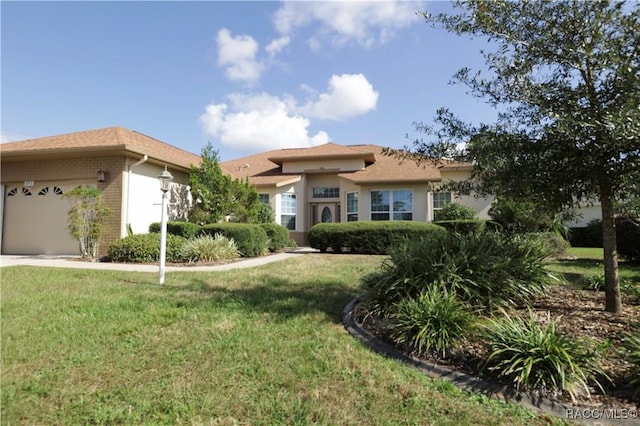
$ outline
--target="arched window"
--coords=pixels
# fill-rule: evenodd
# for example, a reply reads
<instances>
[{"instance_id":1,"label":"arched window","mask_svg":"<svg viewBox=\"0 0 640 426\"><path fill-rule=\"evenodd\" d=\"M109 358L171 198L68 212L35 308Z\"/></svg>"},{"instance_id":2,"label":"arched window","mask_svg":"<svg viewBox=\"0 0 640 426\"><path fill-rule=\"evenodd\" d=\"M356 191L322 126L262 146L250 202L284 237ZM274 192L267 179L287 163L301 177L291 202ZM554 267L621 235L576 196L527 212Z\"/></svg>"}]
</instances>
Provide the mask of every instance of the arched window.
<instances>
[{"instance_id":1,"label":"arched window","mask_svg":"<svg viewBox=\"0 0 640 426\"><path fill-rule=\"evenodd\" d=\"M332 214L331 209L327 206L326 205L323 209L321 217L322 222L325 223L329 223L333 222L332 218Z\"/></svg>"}]
</instances>

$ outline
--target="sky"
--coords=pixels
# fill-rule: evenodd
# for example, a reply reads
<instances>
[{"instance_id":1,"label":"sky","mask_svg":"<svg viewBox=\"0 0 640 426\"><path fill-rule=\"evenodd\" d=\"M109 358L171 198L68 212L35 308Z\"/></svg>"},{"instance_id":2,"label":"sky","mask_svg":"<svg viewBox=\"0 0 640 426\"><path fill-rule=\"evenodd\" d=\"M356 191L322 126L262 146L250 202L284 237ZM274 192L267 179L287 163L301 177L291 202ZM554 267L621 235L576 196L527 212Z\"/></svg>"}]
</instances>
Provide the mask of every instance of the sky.
<instances>
[{"instance_id":1,"label":"sky","mask_svg":"<svg viewBox=\"0 0 640 426\"><path fill-rule=\"evenodd\" d=\"M345 145L370 144L400 148L421 135L414 130L413 122L431 122L438 108L446 107L463 119L474 122L494 120L495 112L487 105L467 94L464 86L449 84L454 73L462 67L481 69L485 63L479 50L487 47L486 42L457 36L431 27L416 11L451 11L449 2L363 1L227 2L223 1L57 2L1 1L1 142L7 142L114 126L129 128L196 154L210 142L224 161L273 149L310 147L329 142Z\"/></svg>"}]
</instances>

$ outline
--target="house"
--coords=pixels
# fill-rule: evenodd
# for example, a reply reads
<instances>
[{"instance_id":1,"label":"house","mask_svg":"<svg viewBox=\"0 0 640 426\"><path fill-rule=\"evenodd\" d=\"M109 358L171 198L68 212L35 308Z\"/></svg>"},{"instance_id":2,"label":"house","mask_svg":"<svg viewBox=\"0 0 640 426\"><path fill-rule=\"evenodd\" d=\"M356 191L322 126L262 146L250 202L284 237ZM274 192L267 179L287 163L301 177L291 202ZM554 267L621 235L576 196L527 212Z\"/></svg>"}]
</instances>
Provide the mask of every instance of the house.
<instances>
[{"instance_id":1,"label":"house","mask_svg":"<svg viewBox=\"0 0 640 426\"><path fill-rule=\"evenodd\" d=\"M476 198L472 196L455 197L454 193L439 191L439 185L446 180L464 180L469 176L472 166L453 163L436 164L428 162L419 165L411 160L402 160L382 154L383 147L374 145L358 145L342 146L332 142L311 148L275 150L220 163L223 172L235 178L246 179L257 188L262 201L269 204L275 210L276 222L289 228L291 237L300 245L306 244L306 236L311 226L321 222L341 222L377 220L407 220L428 222L433 220L434 212L450 202L458 202L473 208L479 218L488 218L488 210L494 198Z\"/></svg>"},{"instance_id":2,"label":"house","mask_svg":"<svg viewBox=\"0 0 640 426\"><path fill-rule=\"evenodd\" d=\"M96 187L102 191L107 205L113 213L108 217L99 253L105 254L110 242L127 235L128 226L135 233L146 233L150 223L161 221L161 193L157 177L166 166L175 179L171 195L171 219L185 218L189 203L188 182L190 165L200 165L200 157L138 132L119 127L100 129L0 144L0 237L2 254L41 254L62 255L79 253L78 244L69 234L67 227L67 213L71 204L63 195L78 186Z\"/></svg>"}]
</instances>

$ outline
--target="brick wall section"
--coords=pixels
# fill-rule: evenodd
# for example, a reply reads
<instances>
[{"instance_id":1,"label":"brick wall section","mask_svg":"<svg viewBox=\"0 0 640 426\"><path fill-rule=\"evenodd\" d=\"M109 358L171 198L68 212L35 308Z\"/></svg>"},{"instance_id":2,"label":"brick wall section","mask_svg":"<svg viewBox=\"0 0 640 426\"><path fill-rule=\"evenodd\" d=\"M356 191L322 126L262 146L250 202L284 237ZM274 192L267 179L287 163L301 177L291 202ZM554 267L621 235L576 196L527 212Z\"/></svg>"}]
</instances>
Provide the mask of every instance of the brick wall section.
<instances>
[{"instance_id":1,"label":"brick wall section","mask_svg":"<svg viewBox=\"0 0 640 426\"><path fill-rule=\"evenodd\" d=\"M103 193L104 200L113 213L106 220L106 229L101 241L99 256L106 255L109 244L121 236L121 229L123 186L123 181L126 164L124 156L115 156L111 157L90 157L66 159L38 160L2 162L2 183L17 183L21 184L25 181L54 181L62 182L66 181L85 180L94 182ZM97 170L107 171L106 181L102 183L97 182Z\"/></svg>"}]
</instances>

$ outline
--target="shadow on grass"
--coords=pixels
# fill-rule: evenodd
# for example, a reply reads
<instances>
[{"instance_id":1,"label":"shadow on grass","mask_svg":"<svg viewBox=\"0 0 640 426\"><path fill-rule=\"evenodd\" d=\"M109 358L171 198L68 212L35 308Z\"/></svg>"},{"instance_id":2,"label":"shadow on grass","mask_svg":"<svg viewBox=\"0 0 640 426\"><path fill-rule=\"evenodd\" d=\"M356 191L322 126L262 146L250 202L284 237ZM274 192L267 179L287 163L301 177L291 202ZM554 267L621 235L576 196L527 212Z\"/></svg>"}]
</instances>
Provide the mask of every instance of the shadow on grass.
<instances>
[{"instance_id":1,"label":"shadow on grass","mask_svg":"<svg viewBox=\"0 0 640 426\"><path fill-rule=\"evenodd\" d=\"M285 321L295 317L315 313L323 313L328 320L336 324L341 323L341 316L342 310L347 303L356 296L357 290L340 282L324 281L315 280L311 283L299 283L267 275L261 278L261 284L235 288L212 286L204 279L198 278L193 280L189 285L175 289L182 291L186 290L195 292L194 297L199 297L203 303L215 303L224 306L233 305L248 312L265 313L273 315L276 321Z\"/></svg>"}]
</instances>

